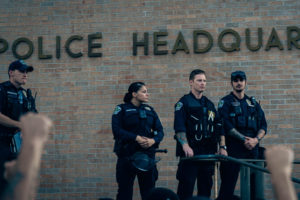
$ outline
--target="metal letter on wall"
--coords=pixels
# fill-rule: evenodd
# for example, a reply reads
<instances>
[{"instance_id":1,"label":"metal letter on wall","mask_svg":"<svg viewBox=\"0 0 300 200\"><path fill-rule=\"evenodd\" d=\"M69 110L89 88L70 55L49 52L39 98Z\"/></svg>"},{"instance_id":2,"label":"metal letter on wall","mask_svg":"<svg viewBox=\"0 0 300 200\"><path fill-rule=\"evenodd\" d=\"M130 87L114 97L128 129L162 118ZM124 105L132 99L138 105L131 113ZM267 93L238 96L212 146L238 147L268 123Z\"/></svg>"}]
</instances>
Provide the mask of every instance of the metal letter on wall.
<instances>
[{"instance_id":1,"label":"metal letter on wall","mask_svg":"<svg viewBox=\"0 0 300 200\"><path fill-rule=\"evenodd\" d=\"M8 48L8 43L5 39L1 38L0 39L0 45L1 43L3 47L0 49L0 54L6 52Z\"/></svg>"},{"instance_id":2,"label":"metal letter on wall","mask_svg":"<svg viewBox=\"0 0 300 200\"><path fill-rule=\"evenodd\" d=\"M56 36L56 58L59 59L60 59L61 53L61 37L60 36Z\"/></svg>"},{"instance_id":3,"label":"metal letter on wall","mask_svg":"<svg viewBox=\"0 0 300 200\"><path fill-rule=\"evenodd\" d=\"M22 59L24 60L28 58L32 55L33 51L33 45L32 41L28 40L30 39L24 38L19 38L13 42L12 48L12 52L14 56L18 59ZM24 43L28 45L28 49L29 48L27 53L23 55L19 55L17 52L17 47L20 43Z\"/></svg>"},{"instance_id":4,"label":"metal letter on wall","mask_svg":"<svg viewBox=\"0 0 300 200\"><path fill-rule=\"evenodd\" d=\"M94 53L91 51L95 48L101 48L102 46L102 44L100 43L93 43L93 40L98 39L102 39L102 33L94 33L96 34L92 34L88 35L88 57L102 57L102 53Z\"/></svg>"},{"instance_id":5,"label":"metal letter on wall","mask_svg":"<svg viewBox=\"0 0 300 200\"><path fill-rule=\"evenodd\" d=\"M73 58L77 58L82 56L83 54L81 52L77 53L73 53L70 49L70 44L75 40L79 40L80 42L83 38L83 37L79 35L75 35L73 36L72 36L66 41L65 46L66 51L69 56Z\"/></svg>"},{"instance_id":6,"label":"metal letter on wall","mask_svg":"<svg viewBox=\"0 0 300 200\"><path fill-rule=\"evenodd\" d=\"M194 53L205 53L207 52L212 48L213 44L213 38L210 33L204 30L195 30L193 33L193 41ZM198 44L198 37L199 35L203 35L208 39L208 43L206 47L201 49L199 49Z\"/></svg>"},{"instance_id":7,"label":"metal letter on wall","mask_svg":"<svg viewBox=\"0 0 300 200\"><path fill-rule=\"evenodd\" d=\"M133 55L136 56L137 54L137 47L140 46L144 46L144 55L148 55L149 41L149 36L148 32L145 32L144 35L144 39L138 42L137 39L137 33L133 33Z\"/></svg>"},{"instance_id":8,"label":"metal letter on wall","mask_svg":"<svg viewBox=\"0 0 300 200\"><path fill-rule=\"evenodd\" d=\"M52 57L52 55L44 55L43 52L43 37L39 36L41 37L38 37L38 55L39 59L51 59Z\"/></svg>"},{"instance_id":9,"label":"metal letter on wall","mask_svg":"<svg viewBox=\"0 0 300 200\"><path fill-rule=\"evenodd\" d=\"M258 44L255 46L251 46L251 41L250 30L248 27L245 32L246 36L246 44L247 48L251 51L255 51L259 50L262 46L262 28L258 28Z\"/></svg>"},{"instance_id":10,"label":"metal letter on wall","mask_svg":"<svg viewBox=\"0 0 300 200\"><path fill-rule=\"evenodd\" d=\"M300 44L299 46L298 42L300 39L300 30L299 28L295 26L290 26L292 27L287 27L287 44L288 50L292 50L292 45L293 45L298 49L300 49ZM294 31L295 32L297 33L297 36L293 37L292 35Z\"/></svg>"},{"instance_id":11,"label":"metal letter on wall","mask_svg":"<svg viewBox=\"0 0 300 200\"><path fill-rule=\"evenodd\" d=\"M226 52L228 52L239 51L240 49L240 43L241 39L239 34L235 31L231 29L225 29L227 30L222 31L219 36L218 39L218 44L221 49ZM231 44L231 47L225 47L222 41L224 36L228 34L232 34L235 37L236 41L236 42Z\"/></svg>"},{"instance_id":12,"label":"metal letter on wall","mask_svg":"<svg viewBox=\"0 0 300 200\"><path fill-rule=\"evenodd\" d=\"M240 49L240 43L241 39L239 34L235 31L231 29L227 29L223 31L222 31L219 36L218 39L218 44L221 49L226 52L228 52L239 51ZM226 34L231 34L235 37L236 41L236 42L231 44L231 47L225 47L222 41L225 35L228 35Z\"/></svg>"},{"instance_id":13,"label":"metal letter on wall","mask_svg":"<svg viewBox=\"0 0 300 200\"><path fill-rule=\"evenodd\" d=\"M189 50L184 38L181 32L180 31L177 37L176 41L172 50L172 54L177 54L175 53L179 50L183 50L186 54L189 54Z\"/></svg>"},{"instance_id":14,"label":"metal letter on wall","mask_svg":"<svg viewBox=\"0 0 300 200\"><path fill-rule=\"evenodd\" d=\"M266 46L265 50L267 51L270 50L271 47L276 47L280 49L281 50L283 50L284 49L282 44L275 29L276 28L272 28L272 31L270 35L267 43Z\"/></svg>"},{"instance_id":15,"label":"metal letter on wall","mask_svg":"<svg viewBox=\"0 0 300 200\"><path fill-rule=\"evenodd\" d=\"M153 37L153 47L154 55L164 55L168 54L168 50L158 50L158 46L165 46L167 45L167 41L159 41L158 38L159 37L167 36L168 34L168 32L154 32Z\"/></svg>"}]
</instances>

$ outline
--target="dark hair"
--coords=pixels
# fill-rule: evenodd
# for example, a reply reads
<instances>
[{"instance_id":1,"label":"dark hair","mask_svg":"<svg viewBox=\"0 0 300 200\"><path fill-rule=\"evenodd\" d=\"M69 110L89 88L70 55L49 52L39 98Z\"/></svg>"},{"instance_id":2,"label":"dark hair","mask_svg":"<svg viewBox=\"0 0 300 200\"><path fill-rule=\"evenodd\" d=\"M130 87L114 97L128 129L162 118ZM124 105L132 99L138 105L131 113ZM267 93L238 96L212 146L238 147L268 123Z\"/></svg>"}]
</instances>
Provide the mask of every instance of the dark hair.
<instances>
[{"instance_id":1,"label":"dark hair","mask_svg":"<svg viewBox=\"0 0 300 200\"><path fill-rule=\"evenodd\" d=\"M204 73L206 72L200 69L196 69L194 70L190 73L189 80L194 80L195 76L199 74L202 74L207 75Z\"/></svg>"},{"instance_id":2,"label":"dark hair","mask_svg":"<svg viewBox=\"0 0 300 200\"><path fill-rule=\"evenodd\" d=\"M128 89L128 91L125 95L123 99L123 100L125 103L129 103L131 101L132 97L132 93L134 92L138 92L142 86L145 86L145 83L141 82L133 82L135 83L131 83Z\"/></svg>"}]
</instances>

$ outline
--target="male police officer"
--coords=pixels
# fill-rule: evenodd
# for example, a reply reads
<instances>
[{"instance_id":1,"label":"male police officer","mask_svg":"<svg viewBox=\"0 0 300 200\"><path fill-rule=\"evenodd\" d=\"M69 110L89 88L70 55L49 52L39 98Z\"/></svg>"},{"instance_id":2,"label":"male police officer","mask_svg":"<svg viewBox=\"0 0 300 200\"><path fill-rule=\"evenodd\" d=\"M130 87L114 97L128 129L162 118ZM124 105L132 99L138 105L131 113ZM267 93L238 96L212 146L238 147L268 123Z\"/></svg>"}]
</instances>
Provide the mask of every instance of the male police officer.
<instances>
[{"instance_id":1,"label":"male police officer","mask_svg":"<svg viewBox=\"0 0 300 200\"><path fill-rule=\"evenodd\" d=\"M3 188L3 184L5 184L5 181L3 177L4 166L4 162L16 158L16 155L13 149L16 146L12 146L12 139L15 134L21 129L21 124L19 121L20 116L24 114L29 111L36 111L34 103L34 99L31 95L30 89L27 94L21 86L26 84L28 76L27 75L28 72L31 72L35 69L31 66L28 66L23 60L18 60L11 63L8 70L9 80L0 84L0 188Z\"/></svg>"},{"instance_id":2,"label":"male police officer","mask_svg":"<svg viewBox=\"0 0 300 200\"><path fill-rule=\"evenodd\" d=\"M217 150L218 134L220 134L222 126L213 103L208 98L203 95L206 85L206 77L205 72L197 68L190 73L189 81L191 89L190 93L182 97L175 105L175 114L174 127L177 141L176 156L185 157L191 157L195 155L208 154L215 154ZM197 178L198 196L210 197L213 183L212 176L213 176L214 168L213 162L203 162L205 161L196 162L188 160L180 160L178 167L177 176L179 183L177 193L181 200L190 198L193 194L194 185ZM222 149L220 153L227 156L226 150ZM224 136L221 136L223 144L225 142Z\"/></svg>"},{"instance_id":3,"label":"male police officer","mask_svg":"<svg viewBox=\"0 0 300 200\"><path fill-rule=\"evenodd\" d=\"M224 124L225 136L228 155L237 158L242 158L253 159L258 158L258 149L259 143L267 132L267 125L264 113L260 106L253 97L249 97L245 94L246 80L246 74L242 71L236 71L231 74L231 83L233 90L230 94L221 99L218 106L218 110L223 120ZM239 165L228 162L222 162L220 169L221 177L221 185L218 200L227 200L232 199L239 172Z\"/></svg>"}]
</instances>

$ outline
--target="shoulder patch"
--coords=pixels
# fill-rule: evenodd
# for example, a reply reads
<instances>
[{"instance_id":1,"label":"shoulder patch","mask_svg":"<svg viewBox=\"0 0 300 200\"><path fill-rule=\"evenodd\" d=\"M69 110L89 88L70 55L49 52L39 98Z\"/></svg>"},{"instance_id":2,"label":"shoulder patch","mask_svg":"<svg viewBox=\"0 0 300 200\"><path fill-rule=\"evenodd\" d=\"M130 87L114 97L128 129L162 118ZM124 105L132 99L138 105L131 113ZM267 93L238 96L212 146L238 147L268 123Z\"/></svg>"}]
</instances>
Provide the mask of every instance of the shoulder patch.
<instances>
[{"instance_id":1,"label":"shoulder patch","mask_svg":"<svg viewBox=\"0 0 300 200\"><path fill-rule=\"evenodd\" d=\"M248 99L246 99L246 101L248 105L248 106L253 107L255 106L253 105L252 105L251 101Z\"/></svg>"},{"instance_id":2,"label":"shoulder patch","mask_svg":"<svg viewBox=\"0 0 300 200\"><path fill-rule=\"evenodd\" d=\"M145 110L151 111L151 108L147 106L143 107L145 108Z\"/></svg>"},{"instance_id":3,"label":"shoulder patch","mask_svg":"<svg viewBox=\"0 0 300 200\"><path fill-rule=\"evenodd\" d=\"M224 104L224 100L220 100L218 104L218 108L222 108Z\"/></svg>"},{"instance_id":4,"label":"shoulder patch","mask_svg":"<svg viewBox=\"0 0 300 200\"><path fill-rule=\"evenodd\" d=\"M182 102L178 102L175 107L175 111L177 111L181 110L182 106L183 108L183 103Z\"/></svg>"},{"instance_id":5,"label":"shoulder patch","mask_svg":"<svg viewBox=\"0 0 300 200\"><path fill-rule=\"evenodd\" d=\"M116 115L123 109L119 106L116 106L116 107L113 113L115 115Z\"/></svg>"}]
</instances>

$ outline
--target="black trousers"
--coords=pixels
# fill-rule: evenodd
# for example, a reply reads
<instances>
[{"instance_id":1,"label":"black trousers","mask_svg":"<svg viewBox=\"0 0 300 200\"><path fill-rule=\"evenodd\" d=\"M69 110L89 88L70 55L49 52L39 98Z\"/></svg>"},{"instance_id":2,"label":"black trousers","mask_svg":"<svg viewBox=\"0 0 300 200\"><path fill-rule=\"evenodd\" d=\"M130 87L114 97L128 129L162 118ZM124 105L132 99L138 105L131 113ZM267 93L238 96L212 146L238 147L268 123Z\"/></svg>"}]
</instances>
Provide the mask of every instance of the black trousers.
<instances>
[{"instance_id":1,"label":"black trousers","mask_svg":"<svg viewBox=\"0 0 300 200\"><path fill-rule=\"evenodd\" d=\"M220 166L220 172L221 184L219 192L218 200L229 200L233 198L234 191L237 180L239 175L240 165L236 164L233 164L229 162L222 162Z\"/></svg>"},{"instance_id":2,"label":"black trousers","mask_svg":"<svg viewBox=\"0 0 300 200\"><path fill-rule=\"evenodd\" d=\"M240 169L240 165L239 164L235 164L231 162L222 162L220 166L220 172L221 184L218 197L217 200L231 200L233 197L234 192L235 188L238 178ZM228 155L237 158L254 159L258 158L258 148L253 149L255 150L250 151L246 150L243 146L242 148L237 148L233 150L228 151ZM251 192L253 195L252 191L254 191L254 186L255 178L254 174L251 174L251 181L250 179L251 185Z\"/></svg>"},{"instance_id":3,"label":"black trousers","mask_svg":"<svg viewBox=\"0 0 300 200\"><path fill-rule=\"evenodd\" d=\"M177 193L180 199L180 200L184 200L192 197L193 195L194 186L197 178L197 182L198 196L208 197L209 198L211 194L212 184L213 186L213 181L212 177L214 173L214 166L213 162L207 162L197 161L199 162L191 161L186 161L188 160L183 161L181 160L178 165L177 175L177 179L179 182L178 186Z\"/></svg>"},{"instance_id":4,"label":"black trousers","mask_svg":"<svg viewBox=\"0 0 300 200\"><path fill-rule=\"evenodd\" d=\"M131 200L133 195L133 188L135 177L137 176L142 200L146 200L148 194L149 194L150 190L154 188L155 187L155 183L158 177L158 172L156 166L151 170L145 172L137 169L132 165L128 158L118 158L116 169L116 176L118 185L118 189L117 200Z\"/></svg>"}]
</instances>

